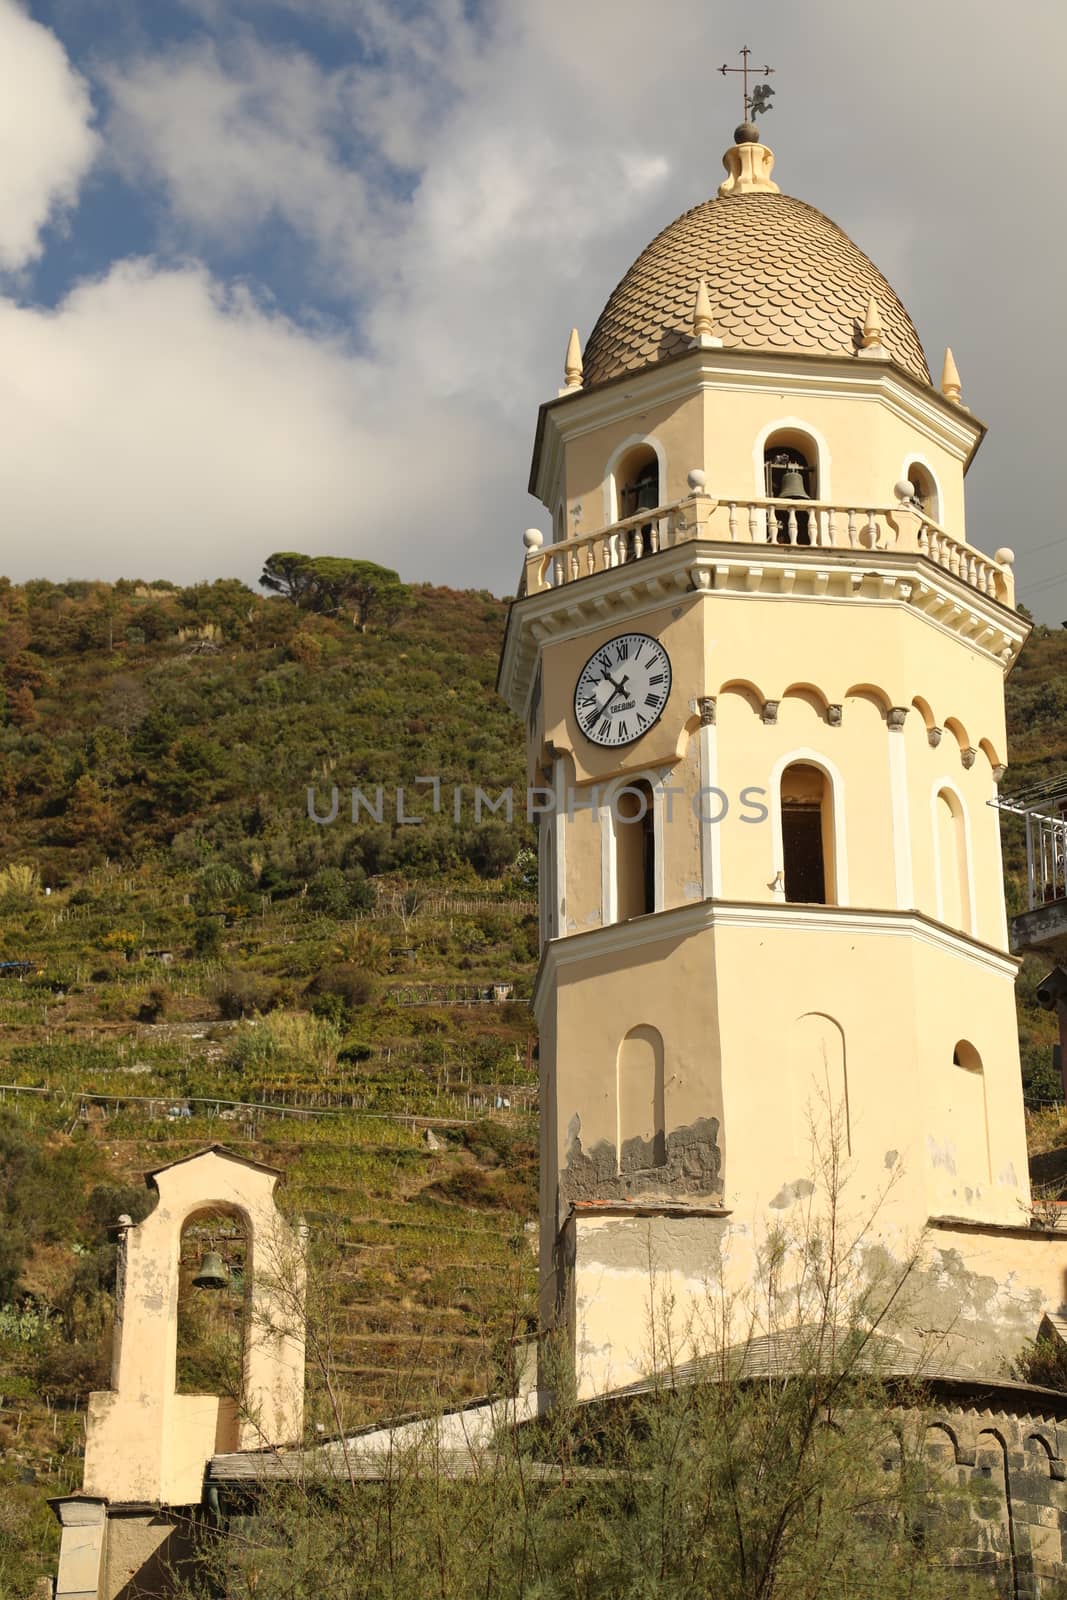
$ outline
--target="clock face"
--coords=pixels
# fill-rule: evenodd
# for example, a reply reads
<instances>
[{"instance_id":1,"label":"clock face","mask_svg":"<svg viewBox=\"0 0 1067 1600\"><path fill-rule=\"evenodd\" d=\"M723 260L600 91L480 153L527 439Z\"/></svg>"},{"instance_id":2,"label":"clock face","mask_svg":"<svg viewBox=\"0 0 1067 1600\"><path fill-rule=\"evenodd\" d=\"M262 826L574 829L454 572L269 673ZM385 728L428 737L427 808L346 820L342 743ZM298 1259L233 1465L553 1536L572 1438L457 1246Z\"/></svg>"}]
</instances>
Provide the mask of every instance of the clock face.
<instances>
[{"instance_id":1,"label":"clock face","mask_svg":"<svg viewBox=\"0 0 1067 1600\"><path fill-rule=\"evenodd\" d=\"M671 667L667 653L659 642L646 634L630 633L618 636L600 647L585 665L577 683L574 700L576 718L583 734L593 743L605 747L624 746L638 739L657 722L665 706L671 689Z\"/></svg>"}]
</instances>

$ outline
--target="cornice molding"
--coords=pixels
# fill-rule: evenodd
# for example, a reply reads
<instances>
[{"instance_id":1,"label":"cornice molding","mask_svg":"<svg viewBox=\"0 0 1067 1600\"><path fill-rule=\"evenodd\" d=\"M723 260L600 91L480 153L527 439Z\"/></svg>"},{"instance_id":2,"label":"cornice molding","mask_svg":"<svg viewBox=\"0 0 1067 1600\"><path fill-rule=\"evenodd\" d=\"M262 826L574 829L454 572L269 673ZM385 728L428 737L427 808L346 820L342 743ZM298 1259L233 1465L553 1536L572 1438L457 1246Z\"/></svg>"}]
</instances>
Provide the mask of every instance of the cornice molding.
<instances>
[{"instance_id":1,"label":"cornice molding","mask_svg":"<svg viewBox=\"0 0 1067 1600\"><path fill-rule=\"evenodd\" d=\"M986 433L986 425L966 410L910 377L890 360L863 360L814 353L697 350L685 353L635 373L624 374L590 390L579 390L542 405L539 412L529 484L530 492L544 502L544 487L552 481L560 452L566 444L613 421L640 416L650 406L682 401L700 390L759 390L798 397L812 396L886 403L892 411L962 461L965 472Z\"/></svg>"},{"instance_id":2,"label":"cornice molding","mask_svg":"<svg viewBox=\"0 0 1067 1600\"><path fill-rule=\"evenodd\" d=\"M828 906L706 900L604 927L562 936L545 943L534 987L532 1005L540 1024L548 997L564 969L615 954L631 955L638 950L716 928L755 928L802 933L825 932L853 938L860 933L905 938L973 963L987 974L1013 983L1021 960L941 923L919 910L872 909Z\"/></svg>"},{"instance_id":3,"label":"cornice molding","mask_svg":"<svg viewBox=\"0 0 1067 1600\"><path fill-rule=\"evenodd\" d=\"M775 603L896 607L911 614L1009 670L1029 632L1028 624L1011 608L979 591L916 551L863 551L692 540L622 566L591 574L511 603L496 687L515 712L526 718L529 697L542 644L572 638L619 619L633 621L684 594Z\"/></svg>"}]
</instances>

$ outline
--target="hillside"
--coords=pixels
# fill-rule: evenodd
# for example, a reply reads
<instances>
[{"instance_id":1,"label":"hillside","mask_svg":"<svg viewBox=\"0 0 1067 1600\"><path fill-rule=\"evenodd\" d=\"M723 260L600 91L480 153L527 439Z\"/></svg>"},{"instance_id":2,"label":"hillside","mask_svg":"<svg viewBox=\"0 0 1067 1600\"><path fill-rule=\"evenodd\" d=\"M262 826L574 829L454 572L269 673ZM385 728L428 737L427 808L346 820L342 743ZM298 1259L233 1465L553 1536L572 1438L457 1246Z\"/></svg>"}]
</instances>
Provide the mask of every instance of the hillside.
<instances>
[{"instance_id":1,"label":"hillside","mask_svg":"<svg viewBox=\"0 0 1067 1600\"><path fill-rule=\"evenodd\" d=\"M530 1224L536 1213L536 1046L527 1001L537 958L534 858L524 822L474 814L474 790L524 789L520 730L492 689L506 605L487 594L423 588L391 627L366 630L226 581L184 589L159 583L0 585L0 1023L0 1593L27 1594L55 1544L46 1496L78 1485L85 1394L106 1384L116 1215L144 1211L142 1172L215 1141L284 1168L286 1205L311 1220L320 1267L315 1311L345 1391L347 1423L478 1392L499 1377L537 1288ZM1013 789L1067 766L1067 633L1039 630L1009 682ZM1050 1098L1052 1021L1031 999L1040 963L1028 963L1020 985L1023 1062L1031 1099ZM1021 903L1021 832L1005 824L1006 871L1013 908ZM347 816L351 786L385 795L381 822ZM323 813L339 788L337 821L319 826L306 816L309 784ZM313 1382L312 1420L331 1427L319 1371ZM194 1329L182 1356L193 1379L205 1353ZM397 787L423 822L396 824ZM416 777L440 776L443 808L434 816L431 790ZM460 823L451 814L454 787L462 786Z\"/></svg>"}]
</instances>

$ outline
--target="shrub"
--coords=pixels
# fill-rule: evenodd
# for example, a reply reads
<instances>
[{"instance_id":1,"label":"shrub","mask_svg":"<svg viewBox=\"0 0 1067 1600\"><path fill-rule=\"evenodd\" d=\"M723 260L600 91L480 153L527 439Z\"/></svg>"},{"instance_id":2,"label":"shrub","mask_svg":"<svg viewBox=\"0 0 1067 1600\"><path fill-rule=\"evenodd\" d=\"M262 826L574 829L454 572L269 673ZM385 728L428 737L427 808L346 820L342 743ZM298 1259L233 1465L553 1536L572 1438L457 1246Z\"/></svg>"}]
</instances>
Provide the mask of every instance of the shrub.
<instances>
[{"instance_id":1,"label":"shrub","mask_svg":"<svg viewBox=\"0 0 1067 1600\"><path fill-rule=\"evenodd\" d=\"M158 984L151 987L137 1014L137 1020L143 1023L154 1024L162 1019L170 1007L173 999L172 991L164 984Z\"/></svg>"},{"instance_id":2,"label":"shrub","mask_svg":"<svg viewBox=\"0 0 1067 1600\"><path fill-rule=\"evenodd\" d=\"M222 927L219 918L214 916L203 916L198 918L194 928L193 947L195 954L202 959L211 959L220 953L222 945Z\"/></svg>"},{"instance_id":3,"label":"shrub","mask_svg":"<svg viewBox=\"0 0 1067 1600\"><path fill-rule=\"evenodd\" d=\"M253 974L229 971L225 975L213 995L220 1017L229 1020L236 1020L254 1015L267 1013L278 1003L279 993L277 984Z\"/></svg>"},{"instance_id":4,"label":"shrub","mask_svg":"<svg viewBox=\"0 0 1067 1600\"><path fill-rule=\"evenodd\" d=\"M353 963L338 963L325 968L312 980L306 991L316 1002L312 1009L317 1009L317 1002L327 997L340 1003L340 1012L335 1015L336 1007L328 1006L325 1011L334 1020L340 1020L359 1010L373 999L375 992L375 981L372 975L363 968Z\"/></svg>"}]
</instances>

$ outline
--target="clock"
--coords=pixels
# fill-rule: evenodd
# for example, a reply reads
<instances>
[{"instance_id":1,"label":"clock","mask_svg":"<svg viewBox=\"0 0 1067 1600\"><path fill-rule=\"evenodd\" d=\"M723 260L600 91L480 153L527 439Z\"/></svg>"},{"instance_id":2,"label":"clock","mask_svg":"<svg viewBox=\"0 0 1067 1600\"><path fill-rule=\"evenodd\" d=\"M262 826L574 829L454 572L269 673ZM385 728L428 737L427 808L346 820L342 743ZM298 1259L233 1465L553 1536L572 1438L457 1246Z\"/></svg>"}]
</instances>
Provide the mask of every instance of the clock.
<instances>
[{"instance_id":1,"label":"clock","mask_svg":"<svg viewBox=\"0 0 1067 1600\"><path fill-rule=\"evenodd\" d=\"M671 665L664 647L655 639L639 632L620 635L601 646L587 662L579 677L574 696L575 715L581 732L594 744L605 747L625 746L637 740L659 720L671 691Z\"/></svg>"}]
</instances>

